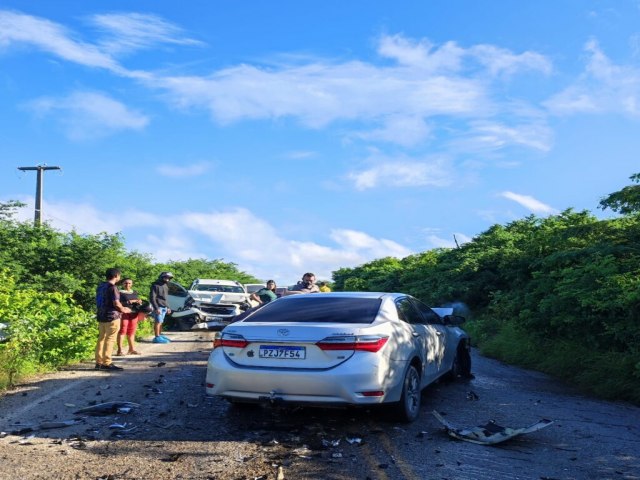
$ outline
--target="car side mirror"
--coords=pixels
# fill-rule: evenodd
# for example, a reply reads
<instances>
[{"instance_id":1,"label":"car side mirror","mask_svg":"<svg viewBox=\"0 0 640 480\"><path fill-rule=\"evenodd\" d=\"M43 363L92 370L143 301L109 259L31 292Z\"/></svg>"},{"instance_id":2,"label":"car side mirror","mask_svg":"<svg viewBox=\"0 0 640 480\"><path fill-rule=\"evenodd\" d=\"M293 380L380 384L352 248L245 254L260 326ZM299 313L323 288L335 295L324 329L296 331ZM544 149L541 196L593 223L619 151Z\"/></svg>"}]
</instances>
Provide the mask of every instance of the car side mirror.
<instances>
[{"instance_id":1,"label":"car side mirror","mask_svg":"<svg viewBox=\"0 0 640 480\"><path fill-rule=\"evenodd\" d=\"M444 317L444 321L445 325L449 325L456 326L462 325L466 320L466 318L460 315L445 315Z\"/></svg>"}]
</instances>

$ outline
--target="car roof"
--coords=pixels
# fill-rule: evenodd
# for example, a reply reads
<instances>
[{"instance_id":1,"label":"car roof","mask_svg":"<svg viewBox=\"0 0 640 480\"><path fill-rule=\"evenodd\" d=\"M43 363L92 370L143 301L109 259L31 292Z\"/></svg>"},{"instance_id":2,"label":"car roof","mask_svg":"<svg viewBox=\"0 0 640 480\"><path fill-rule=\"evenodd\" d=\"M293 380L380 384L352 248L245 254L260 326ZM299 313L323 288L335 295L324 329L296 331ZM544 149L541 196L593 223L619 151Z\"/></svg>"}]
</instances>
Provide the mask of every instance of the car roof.
<instances>
[{"instance_id":1,"label":"car roof","mask_svg":"<svg viewBox=\"0 0 640 480\"><path fill-rule=\"evenodd\" d=\"M409 295L402 293L376 292L357 292L345 291L343 292L335 292L289 295L282 298L282 300L295 301L296 298L305 297L305 298L314 297L325 298L329 297L346 298L378 298L376 299L391 298L393 299Z\"/></svg>"}]
</instances>

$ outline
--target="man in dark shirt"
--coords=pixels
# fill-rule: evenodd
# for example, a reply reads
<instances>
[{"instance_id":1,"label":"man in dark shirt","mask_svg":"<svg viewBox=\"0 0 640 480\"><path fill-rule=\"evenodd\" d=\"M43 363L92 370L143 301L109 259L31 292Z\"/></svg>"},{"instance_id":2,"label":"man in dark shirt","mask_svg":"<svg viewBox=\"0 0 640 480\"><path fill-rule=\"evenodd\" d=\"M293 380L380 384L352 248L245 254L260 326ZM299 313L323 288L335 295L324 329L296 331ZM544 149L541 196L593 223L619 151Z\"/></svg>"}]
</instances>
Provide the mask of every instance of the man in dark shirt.
<instances>
[{"instance_id":1,"label":"man in dark shirt","mask_svg":"<svg viewBox=\"0 0 640 480\"><path fill-rule=\"evenodd\" d=\"M162 272L157 279L151 286L149 301L153 311L152 315L154 319L154 336L153 343L170 343L170 340L162 334L162 328L165 317L167 314L172 313L167 304L168 290L168 282L173 278L173 274L169 272Z\"/></svg>"},{"instance_id":2,"label":"man in dark shirt","mask_svg":"<svg viewBox=\"0 0 640 480\"><path fill-rule=\"evenodd\" d=\"M99 284L96 290L96 301L99 335L95 352L95 369L113 371L119 371L123 368L112 364L112 354L118 331L120 330L120 319L122 313L130 313L131 309L122 305L120 301L120 295L116 283L121 279L121 271L116 268L111 268L106 271L106 281Z\"/></svg>"}]
</instances>

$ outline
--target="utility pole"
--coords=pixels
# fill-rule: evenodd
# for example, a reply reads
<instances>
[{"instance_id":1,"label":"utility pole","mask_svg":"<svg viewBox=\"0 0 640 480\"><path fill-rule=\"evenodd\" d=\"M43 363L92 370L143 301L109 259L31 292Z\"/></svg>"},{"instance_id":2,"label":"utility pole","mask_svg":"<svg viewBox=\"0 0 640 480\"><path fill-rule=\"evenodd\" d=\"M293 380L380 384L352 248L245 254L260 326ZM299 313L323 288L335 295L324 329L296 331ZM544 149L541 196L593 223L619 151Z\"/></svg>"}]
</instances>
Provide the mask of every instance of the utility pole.
<instances>
[{"instance_id":1,"label":"utility pole","mask_svg":"<svg viewBox=\"0 0 640 480\"><path fill-rule=\"evenodd\" d=\"M61 170L60 166L46 166L46 164L29 167L18 167L19 170L24 171L37 171L37 177L36 194L35 205L34 226L38 227L41 225L42 213L42 201L43 179L43 172L47 170Z\"/></svg>"}]
</instances>

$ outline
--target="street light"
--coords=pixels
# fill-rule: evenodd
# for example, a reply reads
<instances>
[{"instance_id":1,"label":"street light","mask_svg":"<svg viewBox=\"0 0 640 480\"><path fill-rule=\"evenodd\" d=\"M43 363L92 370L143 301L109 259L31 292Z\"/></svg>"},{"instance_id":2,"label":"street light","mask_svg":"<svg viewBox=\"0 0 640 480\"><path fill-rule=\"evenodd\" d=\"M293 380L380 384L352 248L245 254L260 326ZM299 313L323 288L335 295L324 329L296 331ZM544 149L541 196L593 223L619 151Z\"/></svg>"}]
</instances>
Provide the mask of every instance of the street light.
<instances>
[{"instance_id":1,"label":"street light","mask_svg":"<svg viewBox=\"0 0 640 480\"><path fill-rule=\"evenodd\" d=\"M42 211L42 201L43 179L43 171L50 170L61 170L60 166L46 166L46 164L29 167L18 167L19 170L24 171L37 171L36 199L35 203L34 226L38 227L41 225Z\"/></svg>"}]
</instances>

